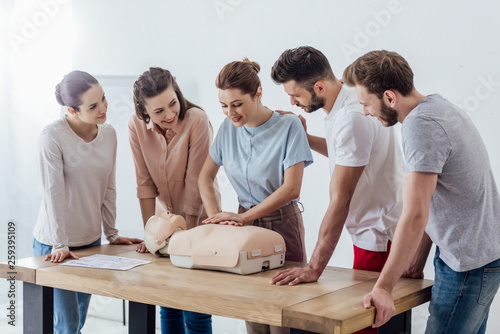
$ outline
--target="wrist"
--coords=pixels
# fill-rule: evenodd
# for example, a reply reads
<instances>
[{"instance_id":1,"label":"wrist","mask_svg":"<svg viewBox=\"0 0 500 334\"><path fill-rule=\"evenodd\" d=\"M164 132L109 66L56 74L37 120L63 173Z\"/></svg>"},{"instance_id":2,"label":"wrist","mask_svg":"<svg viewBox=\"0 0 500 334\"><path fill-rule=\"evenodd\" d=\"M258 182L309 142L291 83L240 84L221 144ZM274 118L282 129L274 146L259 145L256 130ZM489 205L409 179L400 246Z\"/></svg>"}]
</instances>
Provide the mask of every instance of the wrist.
<instances>
[{"instance_id":1,"label":"wrist","mask_svg":"<svg viewBox=\"0 0 500 334\"><path fill-rule=\"evenodd\" d=\"M321 266L312 259L311 260L308 264L306 268L307 268L314 272L319 278L323 272L326 266Z\"/></svg>"},{"instance_id":2,"label":"wrist","mask_svg":"<svg viewBox=\"0 0 500 334\"><path fill-rule=\"evenodd\" d=\"M109 236L108 235L107 239L110 244L112 244L119 238L120 238L119 234L117 233L114 234Z\"/></svg>"},{"instance_id":3,"label":"wrist","mask_svg":"<svg viewBox=\"0 0 500 334\"><path fill-rule=\"evenodd\" d=\"M51 251L51 254L55 253L59 251L69 251L69 247L65 246L64 246L60 248L55 248L53 247Z\"/></svg>"},{"instance_id":4,"label":"wrist","mask_svg":"<svg viewBox=\"0 0 500 334\"><path fill-rule=\"evenodd\" d=\"M221 212L219 209L219 211L211 210L207 210L207 213L206 211L208 218L209 218Z\"/></svg>"},{"instance_id":5,"label":"wrist","mask_svg":"<svg viewBox=\"0 0 500 334\"><path fill-rule=\"evenodd\" d=\"M373 288L373 290L383 290L389 294L391 294L392 296L393 285L385 283L386 282L381 281L381 279L379 278Z\"/></svg>"},{"instance_id":6,"label":"wrist","mask_svg":"<svg viewBox=\"0 0 500 334\"><path fill-rule=\"evenodd\" d=\"M242 213L238 214L237 214L240 219L240 220L243 224L247 224L250 221L248 217L247 210L247 212Z\"/></svg>"}]
</instances>

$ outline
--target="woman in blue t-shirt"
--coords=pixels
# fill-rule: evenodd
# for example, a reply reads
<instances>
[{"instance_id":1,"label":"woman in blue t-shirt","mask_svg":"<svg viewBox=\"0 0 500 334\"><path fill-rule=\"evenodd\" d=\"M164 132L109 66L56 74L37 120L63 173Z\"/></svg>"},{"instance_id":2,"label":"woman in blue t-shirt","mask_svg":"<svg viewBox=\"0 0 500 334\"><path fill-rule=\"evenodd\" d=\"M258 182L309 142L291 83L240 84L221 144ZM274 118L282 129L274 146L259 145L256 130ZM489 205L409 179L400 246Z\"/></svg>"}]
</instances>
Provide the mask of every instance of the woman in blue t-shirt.
<instances>
[{"instance_id":1,"label":"woman in blue t-shirt","mask_svg":"<svg viewBox=\"0 0 500 334\"><path fill-rule=\"evenodd\" d=\"M246 224L264 227L282 234L286 244L286 260L291 261L306 262L302 216L297 204L300 193L304 167L312 163L312 157L305 132L299 119L291 115L282 115L267 108L261 103L262 89L258 73L261 67L256 63L246 59L230 63L221 70L216 80L216 85L219 89L219 99L224 113L227 117L221 125L199 177L199 188L208 217L203 223L216 223L242 226ZM237 194L240 206L238 213L221 211L217 199L213 183L220 166L224 166L225 172ZM253 333L258 330L254 327L262 325L247 322L248 333Z\"/></svg>"},{"instance_id":2,"label":"woman in blue t-shirt","mask_svg":"<svg viewBox=\"0 0 500 334\"><path fill-rule=\"evenodd\" d=\"M222 110L227 117L221 126L213 143L198 180L200 192L208 217L203 223L208 224L215 223L242 226L247 224L268 228L281 234L285 240L286 246L285 259L289 261L307 262L304 241L304 227L301 213L297 204L299 198L304 168L312 163L312 157L305 131L298 117L291 115L282 115L267 108L261 103L262 89L258 73L261 67L256 63L245 59L227 64L220 72L216 81ZM224 166L224 170L237 194L240 205L238 213L221 211L213 184L220 166ZM247 322L247 333L257 333L263 325ZM273 333L282 331L278 328L274 328Z\"/></svg>"}]
</instances>

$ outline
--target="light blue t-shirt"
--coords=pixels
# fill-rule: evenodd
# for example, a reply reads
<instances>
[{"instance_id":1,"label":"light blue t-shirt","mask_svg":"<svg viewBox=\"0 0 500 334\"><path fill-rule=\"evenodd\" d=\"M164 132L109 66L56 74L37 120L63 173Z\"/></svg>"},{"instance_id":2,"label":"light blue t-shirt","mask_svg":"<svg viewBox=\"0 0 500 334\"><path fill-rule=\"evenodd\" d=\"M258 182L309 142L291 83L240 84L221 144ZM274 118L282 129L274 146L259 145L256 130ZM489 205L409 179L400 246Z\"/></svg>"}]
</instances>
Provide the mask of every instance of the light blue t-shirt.
<instances>
[{"instance_id":1,"label":"light blue t-shirt","mask_svg":"<svg viewBox=\"0 0 500 334\"><path fill-rule=\"evenodd\" d=\"M487 151L478 131L469 117L460 109L439 95L435 94L428 96L418 103L402 123L402 136L407 172L429 172L438 174L437 185L430 204L430 214L426 231L431 239L440 249L440 257L451 269L460 272L476 269L500 258L500 197L492 171Z\"/></svg>"},{"instance_id":2,"label":"light blue t-shirt","mask_svg":"<svg viewBox=\"0 0 500 334\"><path fill-rule=\"evenodd\" d=\"M230 119L226 118L220 128L209 152L212 159L218 166L223 166L226 174L237 194L240 205L247 209L263 201L283 184L285 169L303 161L305 166L310 165L313 161L306 134L298 117L288 114L283 115L273 112L272 117L265 123L257 127L235 127Z\"/></svg>"}]
</instances>

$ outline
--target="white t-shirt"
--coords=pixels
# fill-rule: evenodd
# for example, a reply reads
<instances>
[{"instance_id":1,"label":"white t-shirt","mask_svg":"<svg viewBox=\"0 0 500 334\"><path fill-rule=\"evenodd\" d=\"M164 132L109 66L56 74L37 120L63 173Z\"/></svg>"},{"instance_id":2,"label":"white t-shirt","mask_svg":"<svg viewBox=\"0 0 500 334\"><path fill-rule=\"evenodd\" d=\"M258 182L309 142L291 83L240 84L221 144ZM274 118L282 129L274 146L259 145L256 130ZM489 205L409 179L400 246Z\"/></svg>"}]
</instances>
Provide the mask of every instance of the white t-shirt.
<instances>
[{"instance_id":1,"label":"white t-shirt","mask_svg":"<svg viewBox=\"0 0 500 334\"><path fill-rule=\"evenodd\" d=\"M116 204L115 170L117 141L116 132L112 126L108 124L98 125L98 133L94 140L87 143L72 130L64 117L47 126L42 132L39 139L40 164L43 188L42 202L38 218L34 230L34 236L39 242L53 246L52 252L90 244L101 238L101 224L108 241L113 242L118 236L118 231L115 227Z\"/></svg>"},{"instance_id":2,"label":"white t-shirt","mask_svg":"<svg viewBox=\"0 0 500 334\"><path fill-rule=\"evenodd\" d=\"M324 119L326 139L329 158L330 170L331 175L336 165L355 167L366 166L359 180L352 198L349 212L345 225L352 238L354 245L360 248L371 251L386 251L388 241L392 240L397 222L402 210L402 199L401 194L404 175L404 160L394 127L384 127L380 121L373 117L364 115L362 107L357 100L354 89L343 85L332 109Z\"/></svg>"}]
</instances>

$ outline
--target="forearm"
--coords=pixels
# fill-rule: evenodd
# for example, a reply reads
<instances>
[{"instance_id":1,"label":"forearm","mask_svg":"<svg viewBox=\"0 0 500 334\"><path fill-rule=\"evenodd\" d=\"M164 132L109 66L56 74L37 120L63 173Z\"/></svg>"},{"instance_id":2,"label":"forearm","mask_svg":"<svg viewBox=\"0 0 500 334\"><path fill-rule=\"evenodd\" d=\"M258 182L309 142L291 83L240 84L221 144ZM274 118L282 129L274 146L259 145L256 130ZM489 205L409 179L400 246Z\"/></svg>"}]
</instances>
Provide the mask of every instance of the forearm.
<instances>
[{"instance_id":1,"label":"forearm","mask_svg":"<svg viewBox=\"0 0 500 334\"><path fill-rule=\"evenodd\" d=\"M116 202L107 202L105 201L102 206L101 210L103 231L107 239L111 244L118 236L118 229L115 227L116 223Z\"/></svg>"},{"instance_id":2,"label":"forearm","mask_svg":"<svg viewBox=\"0 0 500 334\"><path fill-rule=\"evenodd\" d=\"M115 173L115 168L113 165L113 170L109 177L108 182L108 187L106 191L105 196L101 210L103 231L108 241L112 243L119 237L118 232L116 228L116 196ZM116 162L114 158L114 166Z\"/></svg>"},{"instance_id":3,"label":"forearm","mask_svg":"<svg viewBox=\"0 0 500 334\"><path fill-rule=\"evenodd\" d=\"M326 157L328 157L328 153L327 148L326 139L324 138L308 134L307 135L307 136L310 148Z\"/></svg>"},{"instance_id":4,"label":"forearm","mask_svg":"<svg viewBox=\"0 0 500 334\"><path fill-rule=\"evenodd\" d=\"M389 257L376 283L371 292L364 297L363 304L366 309L373 305L377 309L377 313L373 327L379 327L388 321L395 311L395 306L392 291L395 285L412 260L418 248L422 245L421 250L422 254L427 253L430 248L428 240L423 238L429 215L430 202L436 188L438 176L436 173L416 172L407 172L405 177L402 194L403 204L403 212L398 222L393 240ZM422 265L421 259L419 264Z\"/></svg>"},{"instance_id":5,"label":"forearm","mask_svg":"<svg viewBox=\"0 0 500 334\"><path fill-rule=\"evenodd\" d=\"M267 215L272 212L277 210L298 197L298 195L296 195L292 192L284 185L283 185L274 192L263 201L249 210L242 214L243 222L247 223Z\"/></svg>"},{"instance_id":6,"label":"forearm","mask_svg":"<svg viewBox=\"0 0 500 334\"><path fill-rule=\"evenodd\" d=\"M349 209L349 205L346 203L340 203L331 203L322 221L316 246L308 265L312 269L320 275L328 264L341 236L342 230L348 215Z\"/></svg>"},{"instance_id":7,"label":"forearm","mask_svg":"<svg viewBox=\"0 0 500 334\"><path fill-rule=\"evenodd\" d=\"M284 180L283 184L264 200L260 203L241 215L242 217L243 223L247 223L259 218L265 216L287 204L300 196L300 193L304 168L304 162L302 161L286 169L284 175Z\"/></svg>"},{"instance_id":8,"label":"forearm","mask_svg":"<svg viewBox=\"0 0 500 334\"><path fill-rule=\"evenodd\" d=\"M391 248L391 252L382 272L374 288L381 288L390 293L391 293L393 288L413 258L418 249L423 236L426 223L426 219L422 217L406 217L402 216L398 223Z\"/></svg>"},{"instance_id":9,"label":"forearm","mask_svg":"<svg viewBox=\"0 0 500 334\"><path fill-rule=\"evenodd\" d=\"M204 118L198 118L198 122L191 128L190 133L189 149L185 174L185 184L184 211L186 215L195 216L190 218L191 222L197 221L203 210L203 204L199 187L199 177L204 164L207 159L210 143L210 134L207 116L203 113Z\"/></svg>"},{"instance_id":10,"label":"forearm","mask_svg":"<svg viewBox=\"0 0 500 334\"><path fill-rule=\"evenodd\" d=\"M46 218L50 235L50 240L53 246L52 251L65 250L69 250L66 230L68 199L65 183L63 156L56 141L59 137L51 134L50 132L44 131L40 137L39 148L39 158L44 197L44 204L46 212Z\"/></svg>"},{"instance_id":11,"label":"forearm","mask_svg":"<svg viewBox=\"0 0 500 334\"><path fill-rule=\"evenodd\" d=\"M219 206L217 200L216 192L214 184L214 179L203 173L201 173L198 180L199 190L201 198L203 202L203 205L208 216L209 217L213 216L221 211Z\"/></svg>"},{"instance_id":12,"label":"forearm","mask_svg":"<svg viewBox=\"0 0 500 334\"><path fill-rule=\"evenodd\" d=\"M156 203L155 202L155 198L148 198L144 199L140 199L140 205L144 226L145 226L148 220L151 216L155 215L155 207Z\"/></svg>"},{"instance_id":13,"label":"forearm","mask_svg":"<svg viewBox=\"0 0 500 334\"><path fill-rule=\"evenodd\" d=\"M328 263L335 249L339 239L349 211L349 197L337 197L338 201L331 201L321 225L319 233L318 242L316 246L312 257L307 267L301 268L290 268L279 272L271 279L271 283L279 285L288 284L293 285L305 282L314 282L318 280Z\"/></svg>"},{"instance_id":14,"label":"forearm","mask_svg":"<svg viewBox=\"0 0 500 334\"><path fill-rule=\"evenodd\" d=\"M321 273L328 263L335 249L341 234L344 225L349 213L350 203L353 195L357 186L358 181L364 170L364 166L356 167L349 167L340 165L336 165L330 181L329 193L330 197L329 205L322 222L317 244L314 252L309 264L309 267L316 271Z\"/></svg>"},{"instance_id":15,"label":"forearm","mask_svg":"<svg viewBox=\"0 0 500 334\"><path fill-rule=\"evenodd\" d=\"M408 267L405 273L405 277L416 278L423 278L423 272L430 250L432 246L432 241L428 235L424 233L415 255L412 262Z\"/></svg>"}]
</instances>

